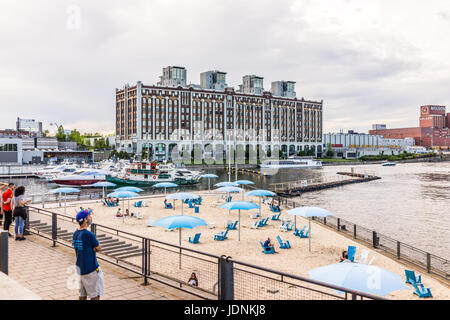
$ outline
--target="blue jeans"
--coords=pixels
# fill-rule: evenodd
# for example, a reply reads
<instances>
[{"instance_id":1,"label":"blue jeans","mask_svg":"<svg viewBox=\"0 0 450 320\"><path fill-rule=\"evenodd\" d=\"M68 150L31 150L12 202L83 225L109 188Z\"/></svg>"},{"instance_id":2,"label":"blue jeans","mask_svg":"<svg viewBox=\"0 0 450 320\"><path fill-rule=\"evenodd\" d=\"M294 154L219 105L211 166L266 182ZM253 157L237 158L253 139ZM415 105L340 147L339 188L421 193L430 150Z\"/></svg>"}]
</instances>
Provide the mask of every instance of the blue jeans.
<instances>
[{"instance_id":1,"label":"blue jeans","mask_svg":"<svg viewBox=\"0 0 450 320\"><path fill-rule=\"evenodd\" d=\"M24 223L24 219L20 217L15 217L15 233L17 237L17 235L21 235L23 236Z\"/></svg>"}]
</instances>

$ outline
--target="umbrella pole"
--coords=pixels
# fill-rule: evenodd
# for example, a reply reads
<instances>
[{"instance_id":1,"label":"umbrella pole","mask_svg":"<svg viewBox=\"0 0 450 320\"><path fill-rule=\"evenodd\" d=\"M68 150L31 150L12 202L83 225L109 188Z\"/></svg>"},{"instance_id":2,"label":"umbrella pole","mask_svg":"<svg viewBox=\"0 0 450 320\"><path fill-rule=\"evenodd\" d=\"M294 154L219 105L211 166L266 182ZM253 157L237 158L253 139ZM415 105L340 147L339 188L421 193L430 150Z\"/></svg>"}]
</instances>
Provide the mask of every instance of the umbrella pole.
<instances>
[{"instance_id":1,"label":"umbrella pole","mask_svg":"<svg viewBox=\"0 0 450 320\"><path fill-rule=\"evenodd\" d=\"M296 214L294 217L295 227L295 229L297 229L296 226Z\"/></svg>"},{"instance_id":2,"label":"umbrella pole","mask_svg":"<svg viewBox=\"0 0 450 320\"><path fill-rule=\"evenodd\" d=\"M181 228L179 228L179 247L180 245L179 252L180 250L179 257L179 269L181 269Z\"/></svg>"},{"instance_id":3,"label":"umbrella pole","mask_svg":"<svg viewBox=\"0 0 450 320\"><path fill-rule=\"evenodd\" d=\"M66 208L67 202L66 197L66 193L64 193L65 197L64 195L64 214L66 214Z\"/></svg>"},{"instance_id":4,"label":"umbrella pole","mask_svg":"<svg viewBox=\"0 0 450 320\"><path fill-rule=\"evenodd\" d=\"M309 221L309 238L308 236L309 240L309 252L311 252L311 218Z\"/></svg>"},{"instance_id":5,"label":"umbrella pole","mask_svg":"<svg viewBox=\"0 0 450 320\"><path fill-rule=\"evenodd\" d=\"M241 227L240 229L241 224L240 219L240 209L238 210L239 212L239 230L238 237L238 241L240 241L240 231Z\"/></svg>"},{"instance_id":6,"label":"umbrella pole","mask_svg":"<svg viewBox=\"0 0 450 320\"><path fill-rule=\"evenodd\" d=\"M103 200L105 197L105 187L102 187L103 195Z\"/></svg>"}]
</instances>

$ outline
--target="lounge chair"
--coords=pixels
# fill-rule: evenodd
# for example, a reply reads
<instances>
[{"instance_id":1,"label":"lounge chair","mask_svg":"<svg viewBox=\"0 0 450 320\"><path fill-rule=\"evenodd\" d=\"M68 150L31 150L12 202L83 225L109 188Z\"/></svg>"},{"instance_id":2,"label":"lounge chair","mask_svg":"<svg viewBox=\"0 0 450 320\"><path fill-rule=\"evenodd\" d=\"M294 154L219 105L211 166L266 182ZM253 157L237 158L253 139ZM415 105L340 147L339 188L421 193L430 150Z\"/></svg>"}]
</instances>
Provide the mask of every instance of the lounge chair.
<instances>
[{"instance_id":1,"label":"lounge chair","mask_svg":"<svg viewBox=\"0 0 450 320\"><path fill-rule=\"evenodd\" d=\"M408 270L405 269L406 281L406 283L412 284L416 284L421 283L421 274L420 274L417 276L416 276L414 271Z\"/></svg>"},{"instance_id":2,"label":"lounge chair","mask_svg":"<svg viewBox=\"0 0 450 320\"><path fill-rule=\"evenodd\" d=\"M196 206L194 204L190 199L188 203L189 207L189 208L193 208Z\"/></svg>"},{"instance_id":3,"label":"lounge chair","mask_svg":"<svg viewBox=\"0 0 450 320\"><path fill-rule=\"evenodd\" d=\"M287 249L291 248L291 246L288 240L284 241L283 242L281 238L278 234L277 239L278 241L281 249Z\"/></svg>"},{"instance_id":4,"label":"lounge chair","mask_svg":"<svg viewBox=\"0 0 450 320\"><path fill-rule=\"evenodd\" d=\"M431 297L432 299L432 296L430 288L425 288L423 284L421 283L413 283L412 285L414 288L415 289L414 294L418 295L420 298L424 298Z\"/></svg>"},{"instance_id":5,"label":"lounge chair","mask_svg":"<svg viewBox=\"0 0 450 320\"><path fill-rule=\"evenodd\" d=\"M285 222L283 221L280 227L279 226L280 231L286 232L288 231L287 228L288 224L289 226L289 222Z\"/></svg>"},{"instance_id":6,"label":"lounge chair","mask_svg":"<svg viewBox=\"0 0 450 320\"><path fill-rule=\"evenodd\" d=\"M202 201L202 198L200 197L197 199L193 199L194 204L199 205L201 205Z\"/></svg>"},{"instance_id":7,"label":"lounge chair","mask_svg":"<svg viewBox=\"0 0 450 320\"><path fill-rule=\"evenodd\" d=\"M258 219L256 222L255 220L251 226L252 229L258 229L259 227L260 222Z\"/></svg>"},{"instance_id":8,"label":"lounge chair","mask_svg":"<svg viewBox=\"0 0 450 320\"><path fill-rule=\"evenodd\" d=\"M143 214L138 212L137 214L136 212L134 216L139 220L143 219Z\"/></svg>"},{"instance_id":9,"label":"lounge chair","mask_svg":"<svg viewBox=\"0 0 450 320\"><path fill-rule=\"evenodd\" d=\"M263 251L266 254L274 254L275 252L274 253L274 248L271 246L265 247L261 241L259 242L261 246L263 249L262 253Z\"/></svg>"},{"instance_id":10,"label":"lounge chair","mask_svg":"<svg viewBox=\"0 0 450 320\"><path fill-rule=\"evenodd\" d=\"M107 206L110 207L115 207L116 206L115 203L112 203L107 200L105 200Z\"/></svg>"},{"instance_id":11,"label":"lounge chair","mask_svg":"<svg viewBox=\"0 0 450 320\"><path fill-rule=\"evenodd\" d=\"M194 213L199 213L199 206L194 206Z\"/></svg>"},{"instance_id":12,"label":"lounge chair","mask_svg":"<svg viewBox=\"0 0 450 320\"><path fill-rule=\"evenodd\" d=\"M266 197L268 198L263 199L262 203L265 204L267 200L268 202L269 200L269 202L273 199L270 197Z\"/></svg>"},{"instance_id":13,"label":"lounge chair","mask_svg":"<svg viewBox=\"0 0 450 320\"><path fill-rule=\"evenodd\" d=\"M196 233L193 239L190 236L189 238L189 242L193 244L195 244L199 243L199 240L201 233L197 233L197 235Z\"/></svg>"},{"instance_id":14,"label":"lounge chair","mask_svg":"<svg viewBox=\"0 0 450 320\"><path fill-rule=\"evenodd\" d=\"M300 231L299 229L295 228L294 232L294 236L298 236L301 237L301 235L304 235L304 230L306 229L306 225L304 226L303 227Z\"/></svg>"},{"instance_id":15,"label":"lounge chair","mask_svg":"<svg viewBox=\"0 0 450 320\"><path fill-rule=\"evenodd\" d=\"M231 202L232 198L232 196L228 196L230 197L226 198L226 202Z\"/></svg>"},{"instance_id":16,"label":"lounge chair","mask_svg":"<svg viewBox=\"0 0 450 320\"><path fill-rule=\"evenodd\" d=\"M263 219L259 221L258 227L263 227L263 226L267 225L268 219L269 219L268 217L265 219Z\"/></svg>"},{"instance_id":17,"label":"lounge chair","mask_svg":"<svg viewBox=\"0 0 450 320\"><path fill-rule=\"evenodd\" d=\"M173 209L173 207L171 203L164 203L165 207L165 209Z\"/></svg>"},{"instance_id":18,"label":"lounge chair","mask_svg":"<svg viewBox=\"0 0 450 320\"><path fill-rule=\"evenodd\" d=\"M238 222L238 221L237 219L234 223L228 224L227 228L230 230L236 230L237 228L236 229Z\"/></svg>"},{"instance_id":19,"label":"lounge chair","mask_svg":"<svg viewBox=\"0 0 450 320\"><path fill-rule=\"evenodd\" d=\"M356 248L355 246L348 246L347 254L348 256L348 260L354 262L355 258Z\"/></svg>"},{"instance_id":20,"label":"lounge chair","mask_svg":"<svg viewBox=\"0 0 450 320\"><path fill-rule=\"evenodd\" d=\"M137 208L142 207L143 201L138 201L134 202L134 207L139 207Z\"/></svg>"},{"instance_id":21,"label":"lounge chair","mask_svg":"<svg viewBox=\"0 0 450 320\"><path fill-rule=\"evenodd\" d=\"M280 206L274 206L270 204L269 203L270 210L275 213L280 213L281 211L279 207Z\"/></svg>"},{"instance_id":22,"label":"lounge chair","mask_svg":"<svg viewBox=\"0 0 450 320\"><path fill-rule=\"evenodd\" d=\"M281 212L277 215L278 214L275 214L273 215L271 219L271 220L275 221L279 221L280 220Z\"/></svg>"},{"instance_id":23,"label":"lounge chair","mask_svg":"<svg viewBox=\"0 0 450 320\"><path fill-rule=\"evenodd\" d=\"M306 230L308 231L304 234L300 234L300 236L298 237L303 238L308 238L309 236L309 234L310 230Z\"/></svg>"},{"instance_id":24,"label":"lounge chair","mask_svg":"<svg viewBox=\"0 0 450 320\"><path fill-rule=\"evenodd\" d=\"M292 231L294 227L295 223L293 221L291 225L290 226L288 222L286 225L286 230L288 231Z\"/></svg>"},{"instance_id":25,"label":"lounge chair","mask_svg":"<svg viewBox=\"0 0 450 320\"><path fill-rule=\"evenodd\" d=\"M229 230L227 227L227 230L224 232L219 233L214 235L214 240L223 241L223 240L227 239L227 234Z\"/></svg>"}]
</instances>

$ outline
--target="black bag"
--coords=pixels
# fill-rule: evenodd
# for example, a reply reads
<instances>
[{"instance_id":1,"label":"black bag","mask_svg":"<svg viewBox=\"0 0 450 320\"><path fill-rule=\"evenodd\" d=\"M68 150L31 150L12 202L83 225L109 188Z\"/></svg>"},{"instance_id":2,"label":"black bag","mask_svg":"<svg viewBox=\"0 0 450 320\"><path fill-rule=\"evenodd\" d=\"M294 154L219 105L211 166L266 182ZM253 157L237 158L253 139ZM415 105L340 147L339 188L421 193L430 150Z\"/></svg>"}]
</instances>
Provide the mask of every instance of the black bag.
<instances>
[{"instance_id":1,"label":"black bag","mask_svg":"<svg viewBox=\"0 0 450 320\"><path fill-rule=\"evenodd\" d=\"M14 210L13 216L16 217L20 217L25 220L26 220L27 216L27 211L25 207L15 207Z\"/></svg>"}]
</instances>

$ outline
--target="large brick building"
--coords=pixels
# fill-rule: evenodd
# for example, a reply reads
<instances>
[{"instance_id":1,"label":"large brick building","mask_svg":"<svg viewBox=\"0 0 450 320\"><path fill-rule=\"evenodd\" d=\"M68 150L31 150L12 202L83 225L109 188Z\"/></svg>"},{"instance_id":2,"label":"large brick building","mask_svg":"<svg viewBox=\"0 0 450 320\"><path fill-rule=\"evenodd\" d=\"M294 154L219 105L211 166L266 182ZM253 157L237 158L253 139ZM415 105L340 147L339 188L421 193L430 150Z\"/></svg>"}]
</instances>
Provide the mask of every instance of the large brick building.
<instances>
[{"instance_id":1,"label":"large brick building","mask_svg":"<svg viewBox=\"0 0 450 320\"><path fill-rule=\"evenodd\" d=\"M292 154L302 150L313 150L320 154L322 147L322 115L323 101L309 101L295 96L295 82L281 81L273 83L274 92L264 91L262 76L248 75L243 77L243 82L238 91L226 85L225 72L209 71L201 74L201 85L186 85L186 68L171 66L163 69L163 74L157 85L145 85L139 81L133 86L126 85L121 89L116 89L116 149L140 154L143 149L151 148L154 160L169 159L172 148L179 144L200 144L203 151L207 145L211 145L215 153L216 148L236 144L244 147L262 145L267 151L275 145L286 154ZM238 139L234 135L238 131L244 135Z\"/></svg>"},{"instance_id":2,"label":"large brick building","mask_svg":"<svg viewBox=\"0 0 450 320\"><path fill-rule=\"evenodd\" d=\"M450 113L446 113L446 106L430 105L420 106L419 127L387 129L380 129L370 130L368 134L378 134L383 136L386 138L406 138L410 137L414 138L416 145L433 148L448 149L450 146Z\"/></svg>"}]
</instances>

